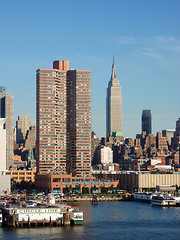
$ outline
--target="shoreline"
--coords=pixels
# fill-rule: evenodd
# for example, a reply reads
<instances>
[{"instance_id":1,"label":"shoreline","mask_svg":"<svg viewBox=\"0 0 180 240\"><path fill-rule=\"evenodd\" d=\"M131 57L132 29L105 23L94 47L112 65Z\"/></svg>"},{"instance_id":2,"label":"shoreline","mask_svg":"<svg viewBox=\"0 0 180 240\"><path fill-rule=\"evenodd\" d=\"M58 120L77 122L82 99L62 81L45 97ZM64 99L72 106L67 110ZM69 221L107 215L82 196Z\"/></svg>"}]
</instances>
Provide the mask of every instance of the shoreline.
<instances>
[{"instance_id":1,"label":"shoreline","mask_svg":"<svg viewBox=\"0 0 180 240\"><path fill-rule=\"evenodd\" d=\"M59 202L92 202L92 198L93 200L92 196L91 198L81 198L67 199L63 199L56 201ZM97 196L97 202L108 201L123 201L125 200L121 197L113 197L107 198L109 197L98 198Z\"/></svg>"}]
</instances>

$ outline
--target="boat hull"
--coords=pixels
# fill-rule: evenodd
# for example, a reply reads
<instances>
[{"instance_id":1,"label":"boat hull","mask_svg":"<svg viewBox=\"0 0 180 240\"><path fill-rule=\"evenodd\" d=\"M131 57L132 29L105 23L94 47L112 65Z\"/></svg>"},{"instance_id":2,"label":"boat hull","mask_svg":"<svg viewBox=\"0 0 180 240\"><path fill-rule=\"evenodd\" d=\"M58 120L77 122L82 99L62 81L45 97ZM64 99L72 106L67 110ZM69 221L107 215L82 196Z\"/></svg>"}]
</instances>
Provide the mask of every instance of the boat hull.
<instances>
[{"instance_id":1,"label":"boat hull","mask_svg":"<svg viewBox=\"0 0 180 240\"><path fill-rule=\"evenodd\" d=\"M75 220L71 219L71 224L74 225L82 225L83 224L83 220Z\"/></svg>"}]
</instances>

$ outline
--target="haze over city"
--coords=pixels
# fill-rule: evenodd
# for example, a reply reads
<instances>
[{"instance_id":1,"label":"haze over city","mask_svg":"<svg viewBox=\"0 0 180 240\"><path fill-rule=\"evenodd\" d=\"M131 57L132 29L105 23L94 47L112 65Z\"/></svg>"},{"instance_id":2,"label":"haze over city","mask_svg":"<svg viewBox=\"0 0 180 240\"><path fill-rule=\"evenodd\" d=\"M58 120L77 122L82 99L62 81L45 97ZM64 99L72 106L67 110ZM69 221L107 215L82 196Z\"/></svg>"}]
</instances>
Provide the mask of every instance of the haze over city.
<instances>
[{"instance_id":1,"label":"haze over city","mask_svg":"<svg viewBox=\"0 0 180 240\"><path fill-rule=\"evenodd\" d=\"M117 77L120 83L122 90L123 136L134 138L136 134L141 132L141 115L143 109L150 109L152 114L152 133L166 129L174 129L176 120L180 117L179 110L180 94L179 96L180 56L179 1L116 1L53 1L20 1L1 1L0 17L1 23L1 33L0 44L1 48L0 69L0 86L7 86L7 91L14 96L14 122L19 115L29 115L31 120L35 123L35 107L36 69L41 68L52 68L52 62L59 59L64 60L69 60L71 68L87 70L92 70L92 130L96 132L98 137L105 136L106 126L106 91L111 75L112 60L114 53Z\"/></svg>"}]
</instances>

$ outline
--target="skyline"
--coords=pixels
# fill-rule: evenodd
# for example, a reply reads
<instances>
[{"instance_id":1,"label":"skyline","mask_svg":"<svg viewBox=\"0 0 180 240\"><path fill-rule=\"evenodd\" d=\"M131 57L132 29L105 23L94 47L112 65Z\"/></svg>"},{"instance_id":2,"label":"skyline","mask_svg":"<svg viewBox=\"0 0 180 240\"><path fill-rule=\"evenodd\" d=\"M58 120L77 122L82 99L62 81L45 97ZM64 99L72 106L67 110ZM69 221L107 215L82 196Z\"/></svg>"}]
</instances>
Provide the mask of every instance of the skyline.
<instances>
[{"instance_id":1,"label":"skyline","mask_svg":"<svg viewBox=\"0 0 180 240\"><path fill-rule=\"evenodd\" d=\"M106 128L106 90L110 79L113 54L115 54L116 73L122 89L123 136L135 138L136 134L141 132L141 114L143 109L150 109L152 116L152 133L166 129L175 129L176 122L180 115L179 107L180 97L179 91L180 84L179 80L180 72L180 35L178 23L180 19L179 12L180 5L179 1L153 1L149 2L141 1L112 1L87 1L69 1L65 2L57 1L37 1L25 2L20 0L15 2L11 0L7 2L1 2L1 10L0 19L2 23L0 43L1 48L0 69L0 86L7 86L7 92L14 96L14 123L20 115L29 115L31 120L35 125L36 109L35 105L36 99L36 70L40 68L52 68L52 62L56 60L69 60L71 68L86 70L91 70L92 74L92 130L100 137L105 136Z\"/></svg>"}]
</instances>

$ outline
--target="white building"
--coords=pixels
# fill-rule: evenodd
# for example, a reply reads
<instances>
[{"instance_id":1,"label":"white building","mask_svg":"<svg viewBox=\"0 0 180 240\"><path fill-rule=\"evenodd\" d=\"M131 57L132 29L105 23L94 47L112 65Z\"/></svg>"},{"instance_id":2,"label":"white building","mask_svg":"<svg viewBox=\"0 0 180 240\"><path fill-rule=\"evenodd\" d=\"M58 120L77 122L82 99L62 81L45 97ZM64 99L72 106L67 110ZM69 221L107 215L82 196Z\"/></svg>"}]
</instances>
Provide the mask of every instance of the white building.
<instances>
[{"instance_id":1,"label":"white building","mask_svg":"<svg viewBox=\"0 0 180 240\"><path fill-rule=\"evenodd\" d=\"M4 118L0 118L0 171L2 171L6 170L6 129L3 129L4 123L5 125L6 119Z\"/></svg>"},{"instance_id":2,"label":"white building","mask_svg":"<svg viewBox=\"0 0 180 240\"><path fill-rule=\"evenodd\" d=\"M100 152L100 160L102 164L112 164L113 162L113 152L111 148L105 146L103 147L99 150Z\"/></svg>"},{"instance_id":3,"label":"white building","mask_svg":"<svg viewBox=\"0 0 180 240\"><path fill-rule=\"evenodd\" d=\"M151 166L154 166L160 163L161 163L161 159L152 159L150 160L151 162Z\"/></svg>"},{"instance_id":4,"label":"white building","mask_svg":"<svg viewBox=\"0 0 180 240\"><path fill-rule=\"evenodd\" d=\"M0 171L0 195L3 194L9 194L11 191L11 179L10 175L5 175L5 171Z\"/></svg>"}]
</instances>

